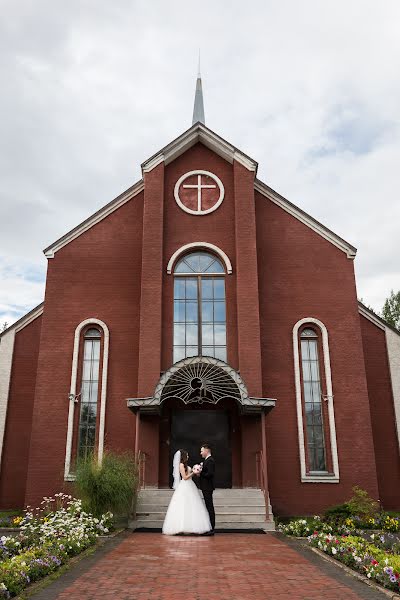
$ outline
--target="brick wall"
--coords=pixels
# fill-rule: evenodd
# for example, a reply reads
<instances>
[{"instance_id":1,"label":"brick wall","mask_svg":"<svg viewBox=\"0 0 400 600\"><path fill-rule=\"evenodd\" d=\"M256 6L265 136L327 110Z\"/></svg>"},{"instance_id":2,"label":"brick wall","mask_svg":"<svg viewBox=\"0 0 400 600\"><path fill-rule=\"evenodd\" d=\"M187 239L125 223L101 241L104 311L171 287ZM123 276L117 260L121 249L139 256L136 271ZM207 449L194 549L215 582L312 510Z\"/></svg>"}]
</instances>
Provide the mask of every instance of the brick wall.
<instances>
[{"instance_id":1,"label":"brick wall","mask_svg":"<svg viewBox=\"0 0 400 600\"><path fill-rule=\"evenodd\" d=\"M396 428L392 388L388 360L385 331L381 329L360 314L360 319L365 360L372 426L377 468L380 499L383 507L388 510L400 509L400 456Z\"/></svg>"}]
</instances>

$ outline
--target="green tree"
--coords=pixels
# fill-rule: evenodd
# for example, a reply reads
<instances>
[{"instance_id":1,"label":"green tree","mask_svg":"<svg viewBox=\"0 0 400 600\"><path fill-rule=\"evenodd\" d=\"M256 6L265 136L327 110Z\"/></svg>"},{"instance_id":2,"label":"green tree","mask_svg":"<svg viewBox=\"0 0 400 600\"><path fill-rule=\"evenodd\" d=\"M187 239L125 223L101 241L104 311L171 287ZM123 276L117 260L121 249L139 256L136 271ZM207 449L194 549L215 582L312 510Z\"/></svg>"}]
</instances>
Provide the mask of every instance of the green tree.
<instances>
[{"instance_id":1,"label":"green tree","mask_svg":"<svg viewBox=\"0 0 400 600\"><path fill-rule=\"evenodd\" d=\"M396 294L392 289L390 295L385 301L382 311L382 316L389 324L398 329L400 329L400 290Z\"/></svg>"}]
</instances>

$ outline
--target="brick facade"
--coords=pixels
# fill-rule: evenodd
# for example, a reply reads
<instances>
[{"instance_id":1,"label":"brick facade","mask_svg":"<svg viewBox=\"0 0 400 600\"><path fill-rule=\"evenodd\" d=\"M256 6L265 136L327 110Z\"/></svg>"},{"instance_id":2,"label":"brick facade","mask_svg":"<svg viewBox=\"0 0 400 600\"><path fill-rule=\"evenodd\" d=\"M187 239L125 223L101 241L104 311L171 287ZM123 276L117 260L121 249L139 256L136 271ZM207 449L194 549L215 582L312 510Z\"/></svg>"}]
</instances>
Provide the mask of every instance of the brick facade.
<instances>
[{"instance_id":1,"label":"brick facade","mask_svg":"<svg viewBox=\"0 0 400 600\"><path fill-rule=\"evenodd\" d=\"M399 504L399 496L393 495L386 484L387 469L382 458L384 433L391 403L386 374L384 414L369 402L381 389L375 386L376 367L387 371L383 347L376 348L374 361L368 354L369 344L375 343L374 334L360 324L353 265L346 253L254 189L254 170L235 160L233 164L199 142L164 166L164 161L144 173L144 190L56 252L49 262L41 336L39 318L17 334L0 489L1 506L35 504L44 496L71 486L63 481L74 330L84 319L97 318L106 323L110 332L110 347L105 428L105 446L114 450L135 449L135 416L127 409L126 398L151 396L159 378L172 365L173 277L166 270L169 259L182 245L206 241L219 247L230 258L234 272L226 275L227 335L227 362L242 375L251 396L276 398L276 406L266 416L266 433L269 491L274 513L282 515L312 514L348 498L355 483L392 505ZM340 474L340 483L301 483L300 478L292 336L293 326L306 316L320 319L328 329ZM218 210L202 216L188 214L178 207L174 198L174 184L184 173L197 169L212 171L222 180L226 196ZM231 409L234 426L233 485L257 485L255 454L261 449L260 418L239 415L237 407ZM161 416L140 417L140 449L149 455L146 466L149 485L167 485L169 465L166 456L168 432ZM25 447L20 454L8 430L26 431ZM22 348L29 358L29 385L23 375ZM18 458L22 464L12 488L7 483ZM27 392L29 406L21 422L21 402ZM395 447L391 442L390 464L397 468Z\"/></svg>"}]
</instances>

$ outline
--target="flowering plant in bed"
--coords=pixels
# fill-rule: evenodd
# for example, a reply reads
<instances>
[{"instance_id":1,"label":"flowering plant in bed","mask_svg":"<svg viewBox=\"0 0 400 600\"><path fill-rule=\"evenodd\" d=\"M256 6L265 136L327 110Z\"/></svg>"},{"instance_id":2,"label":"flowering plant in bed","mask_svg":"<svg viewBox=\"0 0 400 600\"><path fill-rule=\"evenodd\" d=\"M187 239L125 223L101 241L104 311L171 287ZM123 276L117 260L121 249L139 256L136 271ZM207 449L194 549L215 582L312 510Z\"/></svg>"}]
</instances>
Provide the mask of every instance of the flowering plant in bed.
<instances>
[{"instance_id":1,"label":"flowering plant in bed","mask_svg":"<svg viewBox=\"0 0 400 600\"><path fill-rule=\"evenodd\" d=\"M380 584L389 589L398 592L400 591L400 556L382 547L378 547L374 542L374 538L370 541L358 536L345 535L339 536L316 531L307 538L311 546L315 547L357 571L376 581ZM381 540L382 545L385 543Z\"/></svg>"},{"instance_id":2,"label":"flowering plant in bed","mask_svg":"<svg viewBox=\"0 0 400 600\"><path fill-rule=\"evenodd\" d=\"M20 593L30 583L54 571L69 558L79 553L94 544L99 534L108 533L113 514L107 513L100 518L96 518L83 510L81 501L64 494L60 493L51 498L44 498L40 507L32 509L28 507L22 520L19 533L15 536L7 538L3 536L0 541L0 598L9 598Z\"/></svg>"}]
</instances>

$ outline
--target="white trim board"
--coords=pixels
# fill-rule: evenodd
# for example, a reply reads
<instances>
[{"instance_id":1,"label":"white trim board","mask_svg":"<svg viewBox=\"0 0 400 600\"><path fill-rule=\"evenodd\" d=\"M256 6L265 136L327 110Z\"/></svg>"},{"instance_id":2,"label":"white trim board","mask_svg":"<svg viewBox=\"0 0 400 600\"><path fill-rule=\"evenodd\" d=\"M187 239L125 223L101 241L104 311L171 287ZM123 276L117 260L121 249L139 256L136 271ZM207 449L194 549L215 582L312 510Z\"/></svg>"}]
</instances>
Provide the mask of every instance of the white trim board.
<instances>
[{"instance_id":1,"label":"white trim board","mask_svg":"<svg viewBox=\"0 0 400 600\"><path fill-rule=\"evenodd\" d=\"M87 219L43 250L44 253L47 258L54 258L55 253L69 243L75 239L119 208L138 194L144 190L144 184L143 180L140 180L131 187Z\"/></svg>"},{"instance_id":2,"label":"white trim board","mask_svg":"<svg viewBox=\"0 0 400 600\"><path fill-rule=\"evenodd\" d=\"M300 319L293 327L293 344L296 398L296 403L298 430L298 436L300 460L301 482L322 483L339 483L339 470L336 433L333 400L333 393L328 336L328 332L326 326L318 319L311 317ZM306 474L305 447L305 441L304 436L302 406L303 406L300 370L300 364L298 334L299 328L304 324L313 324L319 327L322 334L323 356L323 361L325 372L325 378L327 389L327 395L331 448L331 452L334 472L332 476Z\"/></svg>"},{"instance_id":3,"label":"white trim board","mask_svg":"<svg viewBox=\"0 0 400 600\"><path fill-rule=\"evenodd\" d=\"M182 254L188 250L197 248L199 249L204 248L209 249L215 252L223 261L225 265L227 274L232 274L232 265L230 260L226 253L224 252L217 246L207 242L194 242L182 246L176 250L169 260L167 267L167 273L171 274L175 263L181 254Z\"/></svg>"},{"instance_id":4,"label":"white trim board","mask_svg":"<svg viewBox=\"0 0 400 600\"><path fill-rule=\"evenodd\" d=\"M320 223L311 216L293 204L264 183L259 180L255 180L254 189L270 200L304 224L341 250L346 253L347 257L350 259L354 259L356 255L357 249Z\"/></svg>"},{"instance_id":5,"label":"white trim board","mask_svg":"<svg viewBox=\"0 0 400 600\"><path fill-rule=\"evenodd\" d=\"M7 329L0 333L0 344L1 340L9 331L14 330L18 332L34 320L43 313L44 308L44 304L43 302L37 306L23 316L17 321L8 327Z\"/></svg>"},{"instance_id":6,"label":"white trim board","mask_svg":"<svg viewBox=\"0 0 400 600\"><path fill-rule=\"evenodd\" d=\"M257 172L258 164L255 160L245 154L204 125L198 121L193 126L151 157L142 163L142 173L146 173L150 171L163 161L167 165L177 158L197 143L200 142L228 162L232 164L235 160L246 168L251 171Z\"/></svg>"},{"instance_id":7,"label":"white trim board","mask_svg":"<svg viewBox=\"0 0 400 600\"><path fill-rule=\"evenodd\" d=\"M64 480L73 480L74 476L70 471L72 451L73 431L75 403L76 389L78 374L78 363L80 344L80 334L84 326L91 324L97 324L102 328L104 337L104 342L100 404L99 437L98 435L98 461L101 465L103 455L104 445L105 416L106 406L107 382L109 350L109 330L106 324L102 321L96 318L88 318L81 322L76 328L74 338L74 342L72 362L69 407L66 446L64 476Z\"/></svg>"}]
</instances>

